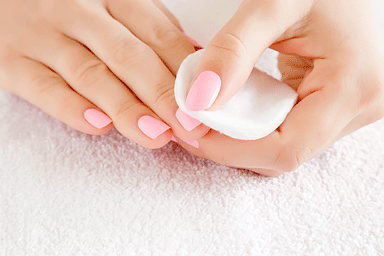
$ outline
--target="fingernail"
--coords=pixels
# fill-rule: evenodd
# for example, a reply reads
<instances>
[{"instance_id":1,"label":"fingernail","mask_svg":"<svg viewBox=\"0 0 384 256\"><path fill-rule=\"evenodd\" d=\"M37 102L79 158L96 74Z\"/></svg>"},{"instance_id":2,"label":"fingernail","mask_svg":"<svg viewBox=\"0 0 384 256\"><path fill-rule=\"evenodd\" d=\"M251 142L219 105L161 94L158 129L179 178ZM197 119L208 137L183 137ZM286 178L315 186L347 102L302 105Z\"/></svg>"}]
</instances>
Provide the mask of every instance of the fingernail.
<instances>
[{"instance_id":1,"label":"fingernail","mask_svg":"<svg viewBox=\"0 0 384 256\"><path fill-rule=\"evenodd\" d=\"M206 109L210 107L213 103L217 97L221 87L221 80L219 76L215 73L211 71L203 71L198 77L194 83L187 96L186 101L186 108L191 111L198 111Z\"/></svg>"},{"instance_id":2,"label":"fingernail","mask_svg":"<svg viewBox=\"0 0 384 256\"><path fill-rule=\"evenodd\" d=\"M173 135L172 134L171 141L178 142L175 136Z\"/></svg>"},{"instance_id":3,"label":"fingernail","mask_svg":"<svg viewBox=\"0 0 384 256\"><path fill-rule=\"evenodd\" d=\"M169 126L163 122L151 116L146 115L141 117L138 122L138 126L141 131L146 135L152 139L154 139L169 129L170 129L170 126Z\"/></svg>"},{"instance_id":4,"label":"fingernail","mask_svg":"<svg viewBox=\"0 0 384 256\"><path fill-rule=\"evenodd\" d=\"M187 131L191 131L199 125L202 123L198 120L185 113L179 108L176 113L176 117L180 123Z\"/></svg>"},{"instance_id":5,"label":"fingernail","mask_svg":"<svg viewBox=\"0 0 384 256\"><path fill-rule=\"evenodd\" d=\"M201 48L203 47L195 40L187 35L183 32L183 33L185 36L190 42L193 46Z\"/></svg>"},{"instance_id":6,"label":"fingernail","mask_svg":"<svg viewBox=\"0 0 384 256\"><path fill-rule=\"evenodd\" d=\"M199 142L196 140L181 140L183 141L189 145L195 148L199 148Z\"/></svg>"},{"instance_id":7,"label":"fingernail","mask_svg":"<svg viewBox=\"0 0 384 256\"><path fill-rule=\"evenodd\" d=\"M95 109L89 109L84 112L84 117L90 124L99 129L106 127L106 126L112 122L111 118L109 117L105 114Z\"/></svg>"},{"instance_id":8,"label":"fingernail","mask_svg":"<svg viewBox=\"0 0 384 256\"><path fill-rule=\"evenodd\" d=\"M199 144L197 140L185 140L179 139L191 146L195 148L199 148ZM177 142L178 143L177 139L172 134L171 141Z\"/></svg>"}]
</instances>

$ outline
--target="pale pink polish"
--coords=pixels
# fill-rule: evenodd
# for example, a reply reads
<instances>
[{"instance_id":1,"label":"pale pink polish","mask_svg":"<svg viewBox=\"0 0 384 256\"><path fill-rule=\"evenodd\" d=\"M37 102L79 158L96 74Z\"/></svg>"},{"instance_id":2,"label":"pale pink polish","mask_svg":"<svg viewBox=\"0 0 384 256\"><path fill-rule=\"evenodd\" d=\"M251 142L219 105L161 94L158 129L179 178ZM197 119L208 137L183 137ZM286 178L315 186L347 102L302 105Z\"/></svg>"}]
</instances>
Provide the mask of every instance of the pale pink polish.
<instances>
[{"instance_id":1,"label":"pale pink polish","mask_svg":"<svg viewBox=\"0 0 384 256\"><path fill-rule=\"evenodd\" d=\"M176 117L180 123L187 131L191 131L201 124L202 123L198 120L185 113L179 108L176 113Z\"/></svg>"},{"instance_id":2,"label":"pale pink polish","mask_svg":"<svg viewBox=\"0 0 384 256\"><path fill-rule=\"evenodd\" d=\"M185 36L193 46L200 48L202 48L202 46L195 40L187 35L183 32L183 33Z\"/></svg>"},{"instance_id":3,"label":"pale pink polish","mask_svg":"<svg viewBox=\"0 0 384 256\"><path fill-rule=\"evenodd\" d=\"M112 122L112 119L102 112L95 109L89 109L84 112L84 117L90 124L99 129L106 127L106 126Z\"/></svg>"},{"instance_id":4,"label":"pale pink polish","mask_svg":"<svg viewBox=\"0 0 384 256\"><path fill-rule=\"evenodd\" d=\"M189 145L195 148L199 148L199 142L196 140L181 140L183 141Z\"/></svg>"},{"instance_id":5,"label":"pale pink polish","mask_svg":"<svg viewBox=\"0 0 384 256\"><path fill-rule=\"evenodd\" d=\"M169 126L163 122L151 116L147 115L141 117L138 122L138 126L141 131L146 135L152 139L154 139L169 129L170 129L170 126Z\"/></svg>"},{"instance_id":6,"label":"pale pink polish","mask_svg":"<svg viewBox=\"0 0 384 256\"><path fill-rule=\"evenodd\" d=\"M179 139L182 141L191 146L195 148L199 148L199 142L196 140L185 140ZM178 142L175 136L172 135L171 140L178 143Z\"/></svg>"},{"instance_id":7,"label":"pale pink polish","mask_svg":"<svg viewBox=\"0 0 384 256\"><path fill-rule=\"evenodd\" d=\"M191 111L200 111L209 108L213 104L217 97L221 87L221 80L219 76L215 72L211 71L203 71L198 77L194 83L187 96L186 101L186 108Z\"/></svg>"}]
</instances>

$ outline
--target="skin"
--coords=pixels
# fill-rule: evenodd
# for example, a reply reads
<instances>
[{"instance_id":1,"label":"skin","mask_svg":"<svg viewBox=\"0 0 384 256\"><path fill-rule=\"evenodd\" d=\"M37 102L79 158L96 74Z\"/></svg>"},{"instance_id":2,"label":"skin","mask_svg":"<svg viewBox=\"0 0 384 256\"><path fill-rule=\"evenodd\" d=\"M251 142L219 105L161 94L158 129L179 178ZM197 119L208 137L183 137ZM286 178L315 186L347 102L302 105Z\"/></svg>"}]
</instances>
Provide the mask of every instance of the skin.
<instances>
[{"instance_id":1,"label":"skin","mask_svg":"<svg viewBox=\"0 0 384 256\"><path fill-rule=\"evenodd\" d=\"M299 101L281 126L267 137L254 141L241 141L230 138L201 125L190 132L185 131L174 116L178 108L173 95L174 76L182 60L195 50L183 34L177 20L157 1L137 0L14 0L1 3L0 14L0 87L25 99L59 120L80 131L94 135L103 134L111 129L112 124L99 130L88 123L83 116L85 109L94 108L102 111L112 118L113 124L126 137L147 148L157 148L167 144L173 134L184 140L197 139L200 145L198 150L179 140L180 144L193 154L209 159L224 165L248 169L269 176L275 176L294 170L344 136L364 126L384 117L384 83L383 64L378 52L369 1L357 0L289 0L245 0L233 17L211 41L200 64L197 74L210 69L221 77L222 87L216 101L208 110L214 110L225 104L241 87L262 52L269 47L282 53L279 58L279 67L283 75L283 80L299 92ZM137 127L137 122L142 115L150 115L169 124L172 128L153 140L144 135Z\"/></svg>"},{"instance_id":2,"label":"skin","mask_svg":"<svg viewBox=\"0 0 384 256\"><path fill-rule=\"evenodd\" d=\"M200 137L208 131L208 127L201 125L192 132L187 132L176 119L175 114L178 108L173 95L173 89L175 74L184 58L196 50L184 35L178 22L158 0L41 0L15 0L0 2L0 87L23 98L57 119L78 130L89 134L98 135L108 132L113 125L126 137L147 148L158 148L167 144L173 134L187 140L191 137ZM172 128L153 140L145 135L138 127L138 120L145 115L150 115L168 124ZM84 112L90 108L105 112L114 122L101 129L95 128L84 119Z\"/></svg>"},{"instance_id":3,"label":"skin","mask_svg":"<svg viewBox=\"0 0 384 256\"><path fill-rule=\"evenodd\" d=\"M292 0L288 1L278 0L265 1L261 0L245 0L232 18L212 40L206 50L195 77L205 70L212 70L221 77L222 87L213 105L206 110L214 110L225 104L241 87L262 52L269 47L280 52L279 61L279 68L283 76L283 80L298 92L299 100L280 127L268 136L254 141L242 141L230 138L212 130L206 135L197 139L201 148L195 149L180 141L184 147L195 155L209 159L224 165L248 169L269 176L276 176L296 169L302 164L320 153L342 137L360 128L384 117L384 67L380 56L374 29L370 1L356 0L324 0L320 1L306 0Z\"/></svg>"}]
</instances>

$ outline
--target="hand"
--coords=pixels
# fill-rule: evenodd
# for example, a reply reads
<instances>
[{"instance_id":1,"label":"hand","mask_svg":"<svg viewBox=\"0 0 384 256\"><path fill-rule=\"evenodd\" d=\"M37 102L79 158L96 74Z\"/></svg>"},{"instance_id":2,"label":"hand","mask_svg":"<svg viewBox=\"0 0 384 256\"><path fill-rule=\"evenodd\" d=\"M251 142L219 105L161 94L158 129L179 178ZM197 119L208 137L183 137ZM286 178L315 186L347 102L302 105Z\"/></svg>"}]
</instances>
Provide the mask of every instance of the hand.
<instances>
[{"instance_id":1,"label":"hand","mask_svg":"<svg viewBox=\"0 0 384 256\"><path fill-rule=\"evenodd\" d=\"M165 145L174 133L187 139L190 134L180 124L174 115L178 108L174 98L173 90L175 73L184 58L195 51L194 47L183 34L177 21L158 1L144 0L51 0L13 0L0 3L0 83L2 88L25 99L59 120L80 131L91 134L103 134L110 130L113 123L120 132L128 138L147 148L156 148ZM208 131L202 124L191 133L200 136Z\"/></svg>"},{"instance_id":2,"label":"hand","mask_svg":"<svg viewBox=\"0 0 384 256\"><path fill-rule=\"evenodd\" d=\"M205 70L214 71L221 80L221 88L211 106L201 106L201 109L214 110L225 104L241 87L262 52L269 47L280 52L279 65L284 81L294 88L299 93L299 100L280 127L268 136L254 141L241 141L230 138L213 131L201 138L197 138L200 145L200 149L195 149L181 142L189 151L201 157L207 158L224 165L249 169L270 176L274 176L297 169L301 164L317 155L342 137L366 125L384 117L384 70L375 35L369 1L357 0L325 0L321 1L303 0L280 1L245 0L232 18L211 41L199 66L196 77ZM205 84L212 87L217 85Z\"/></svg>"}]
</instances>

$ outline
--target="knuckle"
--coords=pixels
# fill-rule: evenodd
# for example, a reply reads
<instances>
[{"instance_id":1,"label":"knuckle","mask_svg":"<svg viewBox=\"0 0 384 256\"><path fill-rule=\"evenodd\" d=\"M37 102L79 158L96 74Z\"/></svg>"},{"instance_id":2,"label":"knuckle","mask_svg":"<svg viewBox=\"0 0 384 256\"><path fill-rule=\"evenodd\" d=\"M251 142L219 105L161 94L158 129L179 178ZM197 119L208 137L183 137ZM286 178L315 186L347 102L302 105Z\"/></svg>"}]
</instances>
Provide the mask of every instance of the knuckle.
<instances>
[{"instance_id":1,"label":"knuckle","mask_svg":"<svg viewBox=\"0 0 384 256\"><path fill-rule=\"evenodd\" d=\"M62 78L54 74L50 74L52 75L42 75L35 78L31 81L32 86L36 86L37 92L40 94L49 94L51 90L55 88L57 85L61 85L64 83L63 82Z\"/></svg>"},{"instance_id":2,"label":"knuckle","mask_svg":"<svg viewBox=\"0 0 384 256\"><path fill-rule=\"evenodd\" d=\"M247 51L247 47L246 46L240 38L233 34L229 33L224 33L214 38L208 47L212 47L217 49L219 51L226 55L228 55L228 54L232 57L238 58L243 56Z\"/></svg>"},{"instance_id":3,"label":"knuckle","mask_svg":"<svg viewBox=\"0 0 384 256\"><path fill-rule=\"evenodd\" d=\"M154 27L150 44L153 47L160 51L168 49L174 48L178 45L183 44L181 43L185 40L184 35L175 28L172 26L161 24Z\"/></svg>"},{"instance_id":4,"label":"knuckle","mask_svg":"<svg viewBox=\"0 0 384 256\"><path fill-rule=\"evenodd\" d=\"M122 38L124 39L119 39L115 41L117 42L112 48L112 60L115 64L122 65L126 66L127 65L131 66L137 64L138 61L143 61L141 60L146 59L142 57L147 53L147 48L145 44L144 44L140 41L135 38L130 39L128 38Z\"/></svg>"},{"instance_id":5,"label":"knuckle","mask_svg":"<svg viewBox=\"0 0 384 256\"><path fill-rule=\"evenodd\" d=\"M113 119L120 120L124 120L131 117L136 113L140 112L140 109L144 108L142 107L144 106L140 103L135 101L126 101L126 102L118 104L114 109L116 110L113 113Z\"/></svg>"},{"instance_id":6,"label":"knuckle","mask_svg":"<svg viewBox=\"0 0 384 256\"><path fill-rule=\"evenodd\" d=\"M173 101L175 100L174 95L174 89L172 84L167 83L163 83L156 86L155 88L157 88L155 94L155 100L154 102L156 106L163 104L168 104Z\"/></svg>"},{"instance_id":7,"label":"knuckle","mask_svg":"<svg viewBox=\"0 0 384 256\"><path fill-rule=\"evenodd\" d=\"M110 73L108 67L101 61L96 59L92 59L92 60L87 61L80 65L75 72L75 76L78 82L79 81L79 85L84 88L87 88L91 86L101 79L105 79L109 74Z\"/></svg>"},{"instance_id":8,"label":"knuckle","mask_svg":"<svg viewBox=\"0 0 384 256\"><path fill-rule=\"evenodd\" d=\"M295 157L294 165L294 169L291 169L291 171L295 170L300 166L306 161L310 159L313 153L313 150L309 147L305 145L303 145L299 146L293 147L293 149Z\"/></svg>"},{"instance_id":9,"label":"knuckle","mask_svg":"<svg viewBox=\"0 0 384 256\"><path fill-rule=\"evenodd\" d=\"M374 122L384 117L384 71L383 73L383 77L378 76L374 76L371 80L366 82L362 85L365 87L360 89L361 93L359 104L358 103L359 114L362 113L368 114L369 118L365 118L365 122L362 124L366 125Z\"/></svg>"},{"instance_id":10,"label":"knuckle","mask_svg":"<svg viewBox=\"0 0 384 256\"><path fill-rule=\"evenodd\" d=\"M303 145L299 146L287 146L282 148L279 153L275 161L274 165L279 172L291 172L295 170L300 166L306 161L310 159L312 155L312 150L310 147Z\"/></svg>"}]
</instances>

